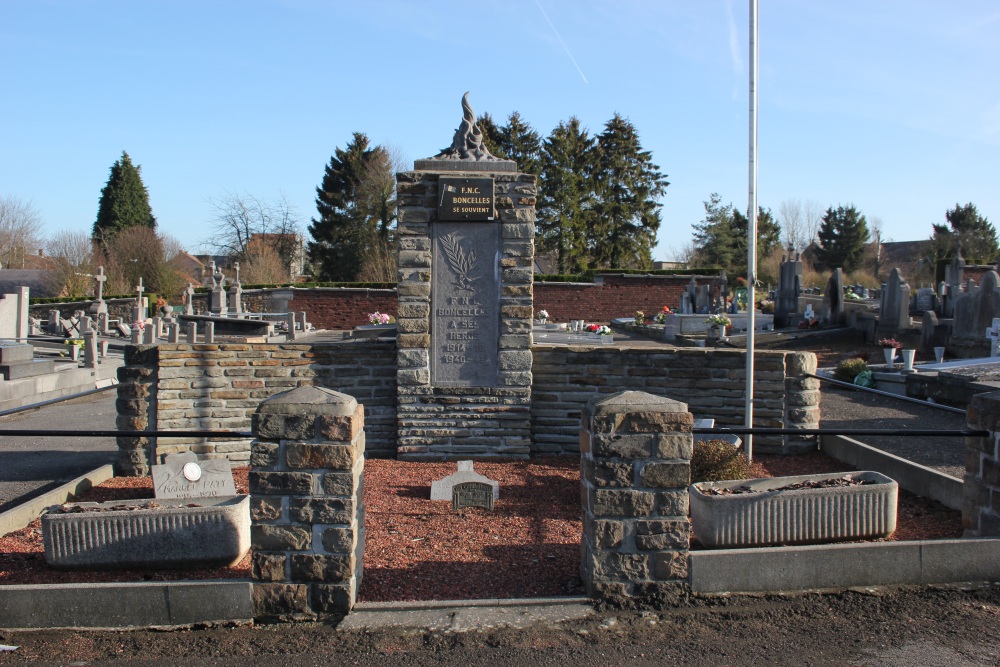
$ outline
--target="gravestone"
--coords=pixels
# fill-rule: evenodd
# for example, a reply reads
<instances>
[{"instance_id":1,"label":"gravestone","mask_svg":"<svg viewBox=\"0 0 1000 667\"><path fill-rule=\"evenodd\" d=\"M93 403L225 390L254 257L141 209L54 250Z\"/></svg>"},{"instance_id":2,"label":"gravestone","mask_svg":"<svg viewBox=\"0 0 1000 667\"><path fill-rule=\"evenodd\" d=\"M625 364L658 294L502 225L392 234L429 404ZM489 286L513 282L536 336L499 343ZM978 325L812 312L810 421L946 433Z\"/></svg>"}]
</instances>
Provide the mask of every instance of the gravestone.
<instances>
[{"instance_id":1,"label":"gravestone","mask_svg":"<svg viewBox=\"0 0 1000 667\"><path fill-rule=\"evenodd\" d=\"M166 456L162 465L153 465L151 469L154 487L155 498L187 498L229 496L237 495L230 464L227 459L198 460L197 455L191 452Z\"/></svg>"},{"instance_id":2,"label":"gravestone","mask_svg":"<svg viewBox=\"0 0 1000 667\"><path fill-rule=\"evenodd\" d=\"M54 361L50 359L42 360L33 359L34 347L30 344L7 340L0 340L0 379L9 380L35 376L54 372Z\"/></svg>"},{"instance_id":3,"label":"gravestone","mask_svg":"<svg viewBox=\"0 0 1000 667\"><path fill-rule=\"evenodd\" d=\"M945 298L942 304L942 313L944 317L953 317L955 312L955 304L958 297L964 290L964 271L966 263L961 253L960 247L951 261L945 268L945 282L947 286Z\"/></svg>"},{"instance_id":4,"label":"gravestone","mask_svg":"<svg viewBox=\"0 0 1000 667\"><path fill-rule=\"evenodd\" d=\"M995 270L983 274L980 286L972 286L955 300L955 313L949 347L965 348L969 351L961 356L989 356L991 341L985 332L992 327L995 319L1000 318L1000 277Z\"/></svg>"},{"instance_id":5,"label":"gravestone","mask_svg":"<svg viewBox=\"0 0 1000 667\"><path fill-rule=\"evenodd\" d=\"M898 268L894 268L883 291L878 328L879 335L892 336L902 328L909 326L909 295L910 289Z\"/></svg>"},{"instance_id":6,"label":"gravestone","mask_svg":"<svg viewBox=\"0 0 1000 667\"><path fill-rule=\"evenodd\" d=\"M798 312L799 297L802 291L801 282L803 267L798 255L794 260L789 257L783 257L779 270L778 288L775 296L774 311L776 327L784 327L793 326Z\"/></svg>"},{"instance_id":7,"label":"gravestone","mask_svg":"<svg viewBox=\"0 0 1000 667\"><path fill-rule=\"evenodd\" d=\"M185 315L194 315L193 298L194 298L195 290L193 284L189 283L187 288L184 293Z\"/></svg>"},{"instance_id":8,"label":"gravestone","mask_svg":"<svg viewBox=\"0 0 1000 667\"><path fill-rule=\"evenodd\" d=\"M463 118L450 146L435 157L415 161L414 170L397 174L399 210L397 346L398 456L403 459L436 459L460 456L526 456L530 453L531 336L535 203L538 195L535 176L517 173L515 162L493 157L485 146L467 95L462 100ZM488 406L490 419L482 419Z\"/></svg>"},{"instance_id":9,"label":"gravestone","mask_svg":"<svg viewBox=\"0 0 1000 667\"><path fill-rule=\"evenodd\" d=\"M215 316L227 316L228 310L226 299L226 293L224 289L225 281L225 276L220 268L217 268L213 260L209 265L211 272L210 276L212 284L210 295L210 313Z\"/></svg>"},{"instance_id":10,"label":"gravestone","mask_svg":"<svg viewBox=\"0 0 1000 667\"><path fill-rule=\"evenodd\" d=\"M107 276L104 272L104 267L99 265L97 274L92 277L97 283L97 290L96 299L90 305L88 309L89 314L99 320L102 314L107 316L108 312L108 308L106 303L103 298L103 283L107 280ZM100 330L101 333L107 333L107 330Z\"/></svg>"},{"instance_id":11,"label":"gravestone","mask_svg":"<svg viewBox=\"0 0 1000 667\"><path fill-rule=\"evenodd\" d=\"M430 500L435 501L441 501L454 500L454 488L459 485L473 483L485 485L491 489L491 501L499 500L499 483L474 471L474 462L470 460L457 461L457 472L438 480L432 481Z\"/></svg>"},{"instance_id":12,"label":"gravestone","mask_svg":"<svg viewBox=\"0 0 1000 667\"><path fill-rule=\"evenodd\" d=\"M695 313L700 314L707 314L711 305L710 292L710 287L707 285L700 285L695 287L694 300L694 305Z\"/></svg>"},{"instance_id":13,"label":"gravestone","mask_svg":"<svg viewBox=\"0 0 1000 667\"><path fill-rule=\"evenodd\" d=\"M233 266L235 274L229 290L229 299L230 303L229 307L231 312L238 315L243 312L242 303L242 286L239 277L239 271L240 267L239 262L235 262Z\"/></svg>"},{"instance_id":14,"label":"gravestone","mask_svg":"<svg viewBox=\"0 0 1000 667\"><path fill-rule=\"evenodd\" d=\"M23 286L17 286L14 291L0 296L0 338L21 340L27 341L30 329L29 300L30 292L29 287Z\"/></svg>"},{"instance_id":15,"label":"gravestone","mask_svg":"<svg viewBox=\"0 0 1000 667\"><path fill-rule=\"evenodd\" d=\"M494 510L494 500L491 485L478 482L466 482L457 484L453 488L452 505L452 509L456 510L467 507L478 507L490 510Z\"/></svg>"},{"instance_id":16,"label":"gravestone","mask_svg":"<svg viewBox=\"0 0 1000 667\"><path fill-rule=\"evenodd\" d=\"M844 309L843 273L841 268L837 268L833 272L827 283L826 290L824 295L825 317L827 324L835 326L843 325L845 321Z\"/></svg>"},{"instance_id":17,"label":"gravestone","mask_svg":"<svg viewBox=\"0 0 1000 667\"><path fill-rule=\"evenodd\" d=\"M917 288L914 298L914 311L919 314L934 310L935 304L935 293L933 288Z\"/></svg>"},{"instance_id":18,"label":"gravestone","mask_svg":"<svg viewBox=\"0 0 1000 667\"><path fill-rule=\"evenodd\" d=\"M145 303L142 295L145 290L142 277L140 277L137 285L135 288L137 295L136 301L132 309L132 324L139 323L143 323L145 320Z\"/></svg>"}]
</instances>

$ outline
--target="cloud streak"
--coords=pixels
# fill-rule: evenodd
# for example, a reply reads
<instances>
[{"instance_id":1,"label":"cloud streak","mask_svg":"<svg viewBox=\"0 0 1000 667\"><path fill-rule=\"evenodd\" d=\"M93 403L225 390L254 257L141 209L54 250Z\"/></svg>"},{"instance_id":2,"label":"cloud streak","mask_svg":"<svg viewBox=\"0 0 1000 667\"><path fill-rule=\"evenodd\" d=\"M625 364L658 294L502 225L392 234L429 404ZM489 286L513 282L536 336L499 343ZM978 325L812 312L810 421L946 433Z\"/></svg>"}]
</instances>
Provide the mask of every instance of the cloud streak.
<instances>
[{"instance_id":1,"label":"cloud streak","mask_svg":"<svg viewBox=\"0 0 1000 667\"><path fill-rule=\"evenodd\" d=\"M740 74L743 70L743 64L741 54L741 49L737 25L734 14L732 2L727 2L727 12L729 35L729 45L731 58L734 72Z\"/></svg>"},{"instance_id":2,"label":"cloud streak","mask_svg":"<svg viewBox=\"0 0 1000 667\"><path fill-rule=\"evenodd\" d=\"M538 0L535 0L535 3L541 13L551 28L553 33L559 42L565 52L575 67L585 84L590 84L576 60L548 15Z\"/></svg>"}]
</instances>

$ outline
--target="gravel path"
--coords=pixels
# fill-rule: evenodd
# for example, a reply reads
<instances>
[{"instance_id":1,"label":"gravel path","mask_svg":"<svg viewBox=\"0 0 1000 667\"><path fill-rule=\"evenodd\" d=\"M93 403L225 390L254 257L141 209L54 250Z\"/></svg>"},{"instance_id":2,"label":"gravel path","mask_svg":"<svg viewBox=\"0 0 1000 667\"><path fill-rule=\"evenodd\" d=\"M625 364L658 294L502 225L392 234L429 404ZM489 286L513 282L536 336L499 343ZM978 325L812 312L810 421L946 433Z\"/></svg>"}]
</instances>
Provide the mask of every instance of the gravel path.
<instances>
[{"instance_id":1,"label":"gravel path","mask_svg":"<svg viewBox=\"0 0 1000 667\"><path fill-rule=\"evenodd\" d=\"M822 383L820 428L882 428L903 430L910 429L967 429L964 415L862 391L837 387L828 383ZM964 474L964 439L960 437L926 437L900 435L896 436L859 436L856 440L961 479Z\"/></svg>"}]
</instances>

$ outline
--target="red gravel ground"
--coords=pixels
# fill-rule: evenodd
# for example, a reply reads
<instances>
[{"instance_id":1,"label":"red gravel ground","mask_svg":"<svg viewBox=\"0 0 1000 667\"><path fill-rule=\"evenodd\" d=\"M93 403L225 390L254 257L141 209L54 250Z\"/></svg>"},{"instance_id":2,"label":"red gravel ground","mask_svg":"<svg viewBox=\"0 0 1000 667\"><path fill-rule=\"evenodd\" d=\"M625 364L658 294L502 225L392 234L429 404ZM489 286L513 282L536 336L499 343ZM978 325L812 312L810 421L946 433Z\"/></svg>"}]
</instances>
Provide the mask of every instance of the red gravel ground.
<instances>
[{"instance_id":1,"label":"red gravel ground","mask_svg":"<svg viewBox=\"0 0 1000 667\"><path fill-rule=\"evenodd\" d=\"M500 483L500 499L492 512L472 507L453 513L450 502L429 501L430 483L455 471L455 463L420 463L384 460L366 460L365 480L366 528L365 572L359 598L368 601L504 598L569 595L582 593L579 577L581 526L579 514L579 460L574 456L511 462L477 462L475 470ZM54 570L45 564L38 520L29 527L0 538L0 584L239 578L250 577L249 557L234 568L195 570L69 572ZM943 539L961 537L960 512L901 491L896 540ZM759 456L754 459L762 477L846 471L850 468L819 453L795 457ZM152 487L149 478L115 478L88 492L87 500L97 501L152 497ZM238 491L246 492L247 469L234 470Z\"/></svg>"}]
</instances>

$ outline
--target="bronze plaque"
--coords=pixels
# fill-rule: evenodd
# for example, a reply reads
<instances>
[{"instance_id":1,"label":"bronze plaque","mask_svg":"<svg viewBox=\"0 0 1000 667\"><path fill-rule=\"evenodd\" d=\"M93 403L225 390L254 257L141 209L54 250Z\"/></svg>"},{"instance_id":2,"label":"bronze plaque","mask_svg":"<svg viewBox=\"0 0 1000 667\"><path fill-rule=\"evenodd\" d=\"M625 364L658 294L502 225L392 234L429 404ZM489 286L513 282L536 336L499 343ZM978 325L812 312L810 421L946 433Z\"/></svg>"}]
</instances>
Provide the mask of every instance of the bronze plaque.
<instances>
[{"instance_id":1,"label":"bronze plaque","mask_svg":"<svg viewBox=\"0 0 1000 667\"><path fill-rule=\"evenodd\" d=\"M439 194L438 219L444 221L494 221L495 214L494 180L490 178L439 178Z\"/></svg>"},{"instance_id":2,"label":"bronze plaque","mask_svg":"<svg viewBox=\"0 0 1000 667\"><path fill-rule=\"evenodd\" d=\"M494 509L493 487L489 484L478 482L467 482L454 485L452 503L453 511L465 507L481 507L490 510Z\"/></svg>"}]
</instances>

